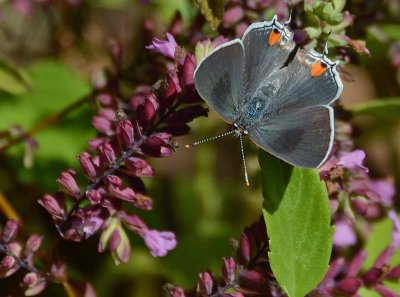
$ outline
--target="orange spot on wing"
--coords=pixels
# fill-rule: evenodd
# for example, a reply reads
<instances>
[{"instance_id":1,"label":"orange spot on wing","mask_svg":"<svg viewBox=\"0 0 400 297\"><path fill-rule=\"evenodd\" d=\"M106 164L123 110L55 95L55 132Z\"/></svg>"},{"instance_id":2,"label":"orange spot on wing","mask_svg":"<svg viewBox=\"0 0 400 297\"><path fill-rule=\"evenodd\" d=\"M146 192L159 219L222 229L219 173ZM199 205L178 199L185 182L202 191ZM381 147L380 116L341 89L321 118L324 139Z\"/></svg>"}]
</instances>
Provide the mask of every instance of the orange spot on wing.
<instances>
[{"instance_id":1,"label":"orange spot on wing","mask_svg":"<svg viewBox=\"0 0 400 297\"><path fill-rule=\"evenodd\" d=\"M311 69L311 74L313 77L317 77L321 75L325 72L327 68L327 64L326 63L321 61L318 61L310 65Z\"/></svg>"},{"instance_id":2,"label":"orange spot on wing","mask_svg":"<svg viewBox=\"0 0 400 297\"><path fill-rule=\"evenodd\" d=\"M269 42L270 46L274 45L275 44L279 41L280 37L281 34L279 30L275 28L275 29L271 31L269 38Z\"/></svg>"}]
</instances>

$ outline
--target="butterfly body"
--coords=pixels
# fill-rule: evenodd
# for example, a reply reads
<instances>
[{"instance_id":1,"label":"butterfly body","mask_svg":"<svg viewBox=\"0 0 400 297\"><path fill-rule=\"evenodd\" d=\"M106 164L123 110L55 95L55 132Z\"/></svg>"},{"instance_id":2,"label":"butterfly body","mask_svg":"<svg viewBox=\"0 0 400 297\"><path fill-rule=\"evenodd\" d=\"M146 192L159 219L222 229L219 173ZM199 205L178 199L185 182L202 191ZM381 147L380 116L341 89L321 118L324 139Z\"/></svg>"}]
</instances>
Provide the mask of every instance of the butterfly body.
<instances>
[{"instance_id":1,"label":"butterfly body","mask_svg":"<svg viewBox=\"0 0 400 297\"><path fill-rule=\"evenodd\" d=\"M337 64L313 50L307 51L297 49L293 39L293 35L286 26L280 24L275 16L271 21L252 24L246 31L241 39L236 39L223 44L216 48L197 66L194 76L195 85L200 95L225 121L234 125L241 134L248 134L257 145L290 164L303 167L318 167L326 160L332 147L334 131L334 118L331 104L340 96L343 86L336 68Z\"/></svg>"}]
</instances>

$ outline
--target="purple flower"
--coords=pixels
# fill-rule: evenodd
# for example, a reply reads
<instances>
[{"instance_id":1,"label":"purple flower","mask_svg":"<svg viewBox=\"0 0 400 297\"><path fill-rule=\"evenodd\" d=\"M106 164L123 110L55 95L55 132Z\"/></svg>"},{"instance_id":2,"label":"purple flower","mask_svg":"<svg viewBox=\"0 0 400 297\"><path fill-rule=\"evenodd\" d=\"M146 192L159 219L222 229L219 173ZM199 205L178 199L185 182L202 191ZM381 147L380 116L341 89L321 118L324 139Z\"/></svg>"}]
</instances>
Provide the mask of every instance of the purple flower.
<instances>
[{"instance_id":1,"label":"purple flower","mask_svg":"<svg viewBox=\"0 0 400 297\"><path fill-rule=\"evenodd\" d=\"M359 172L357 171L362 171L367 173L369 171L367 167L366 167L362 164L366 156L364 151L360 150L354 150L356 151L348 152L344 152L339 155L339 160L338 165L340 165L352 171Z\"/></svg>"},{"instance_id":2,"label":"purple flower","mask_svg":"<svg viewBox=\"0 0 400 297\"><path fill-rule=\"evenodd\" d=\"M162 257L166 255L169 251L175 248L177 243L176 241L175 234L171 232L153 230L147 229L148 230L143 230L143 234L141 234L144 240L146 245L149 249L151 254L155 257Z\"/></svg>"},{"instance_id":3,"label":"purple flower","mask_svg":"<svg viewBox=\"0 0 400 297\"><path fill-rule=\"evenodd\" d=\"M175 59L175 52L177 44L172 34L171 34L167 32L166 34L167 40L161 40L157 38L154 38L151 45L146 46L146 50L147 49L160 53L165 56L172 59Z\"/></svg>"},{"instance_id":4,"label":"purple flower","mask_svg":"<svg viewBox=\"0 0 400 297\"><path fill-rule=\"evenodd\" d=\"M395 248L399 248L400 246L400 220L399 220L395 211L391 210L388 215L390 219L391 219L393 224L392 239L391 246L392 244Z\"/></svg>"},{"instance_id":5,"label":"purple flower","mask_svg":"<svg viewBox=\"0 0 400 297\"><path fill-rule=\"evenodd\" d=\"M335 246L344 248L353 245L357 242L357 239L353 229L346 221L342 220L338 220L335 224L335 231L333 239L333 242Z\"/></svg>"},{"instance_id":6,"label":"purple flower","mask_svg":"<svg viewBox=\"0 0 400 297\"><path fill-rule=\"evenodd\" d=\"M223 17L223 21L224 25L229 26L236 23L243 18L244 14L244 11L242 7L240 6L235 6L226 10Z\"/></svg>"},{"instance_id":7,"label":"purple flower","mask_svg":"<svg viewBox=\"0 0 400 297\"><path fill-rule=\"evenodd\" d=\"M28 272L24 277L22 282L22 286L26 288L25 292L25 296L31 296L36 295L40 293L45 289L46 285L46 281L36 273L32 272Z\"/></svg>"},{"instance_id":8,"label":"purple flower","mask_svg":"<svg viewBox=\"0 0 400 297\"><path fill-rule=\"evenodd\" d=\"M389 207L393 204L393 200L395 193L395 188L392 182L383 179L379 180L370 180L368 176L366 176L362 179L354 179L350 180L349 187L349 191L353 192L357 194L366 196L368 198L373 202L381 204L384 206Z\"/></svg>"}]
</instances>

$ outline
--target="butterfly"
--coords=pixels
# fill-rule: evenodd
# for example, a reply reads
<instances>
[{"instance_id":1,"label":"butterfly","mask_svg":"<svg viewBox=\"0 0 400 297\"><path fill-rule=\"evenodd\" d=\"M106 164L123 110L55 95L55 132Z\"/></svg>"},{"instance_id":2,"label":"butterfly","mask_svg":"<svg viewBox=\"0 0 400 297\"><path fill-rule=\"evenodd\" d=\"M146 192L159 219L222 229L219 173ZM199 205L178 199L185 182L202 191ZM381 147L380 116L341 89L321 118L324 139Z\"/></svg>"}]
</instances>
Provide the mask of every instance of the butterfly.
<instances>
[{"instance_id":1,"label":"butterfly","mask_svg":"<svg viewBox=\"0 0 400 297\"><path fill-rule=\"evenodd\" d=\"M295 166L312 168L321 166L326 160L332 148L334 136L334 110L330 105L342 94L343 86L337 70L338 63L327 58L325 51L322 55L314 50L307 51L297 48L293 38L293 34L285 25L279 24L276 16L270 21L254 23L249 26L241 39L235 39L218 46L198 64L194 74L194 83L199 94L207 103L214 110L227 122L233 125L235 131L239 136L246 135L261 148L290 164Z\"/></svg>"}]
</instances>

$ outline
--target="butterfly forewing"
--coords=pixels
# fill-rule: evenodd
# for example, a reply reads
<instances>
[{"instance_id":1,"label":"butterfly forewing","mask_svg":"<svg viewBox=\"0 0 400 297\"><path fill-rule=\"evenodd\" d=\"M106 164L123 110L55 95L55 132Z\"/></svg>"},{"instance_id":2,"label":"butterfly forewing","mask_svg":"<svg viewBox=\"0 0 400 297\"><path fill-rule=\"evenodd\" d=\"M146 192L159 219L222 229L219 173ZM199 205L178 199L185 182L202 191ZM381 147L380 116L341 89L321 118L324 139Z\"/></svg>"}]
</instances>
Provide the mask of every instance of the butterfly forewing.
<instances>
[{"instance_id":1,"label":"butterfly forewing","mask_svg":"<svg viewBox=\"0 0 400 297\"><path fill-rule=\"evenodd\" d=\"M217 48L200 63L195 71L194 78L195 85L200 95L208 104L212 108L227 122L232 123L237 119L238 113L241 106L243 87L242 87L244 68L244 52L241 40L236 39Z\"/></svg>"},{"instance_id":2,"label":"butterfly forewing","mask_svg":"<svg viewBox=\"0 0 400 297\"><path fill-rule=\"evenodd\" d=\"M276 16L269 22L253 23L246 31L242 38L245 51L245 59L246 63L245 80L246 97L245 100L250 100L258 90L260 86L266 83L271 75L276 71L277 71L284 65L295 45L291 37L292 34L276 21Z\"/></svg>"},{"instance_id":3,"label":"butterfly forewing","mask_svg":"<svg viewBox=\"0 0 400 297\"><path fill-rule=\"evenodd\" d=\"M276 94L271 101L269 107L272 109L282 109L282 107L287 107L284 109L296 109L318 105L329 105L339 97L343 88L339 75L336 69L337 64L332 62L314 51L306 52L301 49L287 67L281 69L279 76L283 87Z\"/></svg>"}]
</instances>

